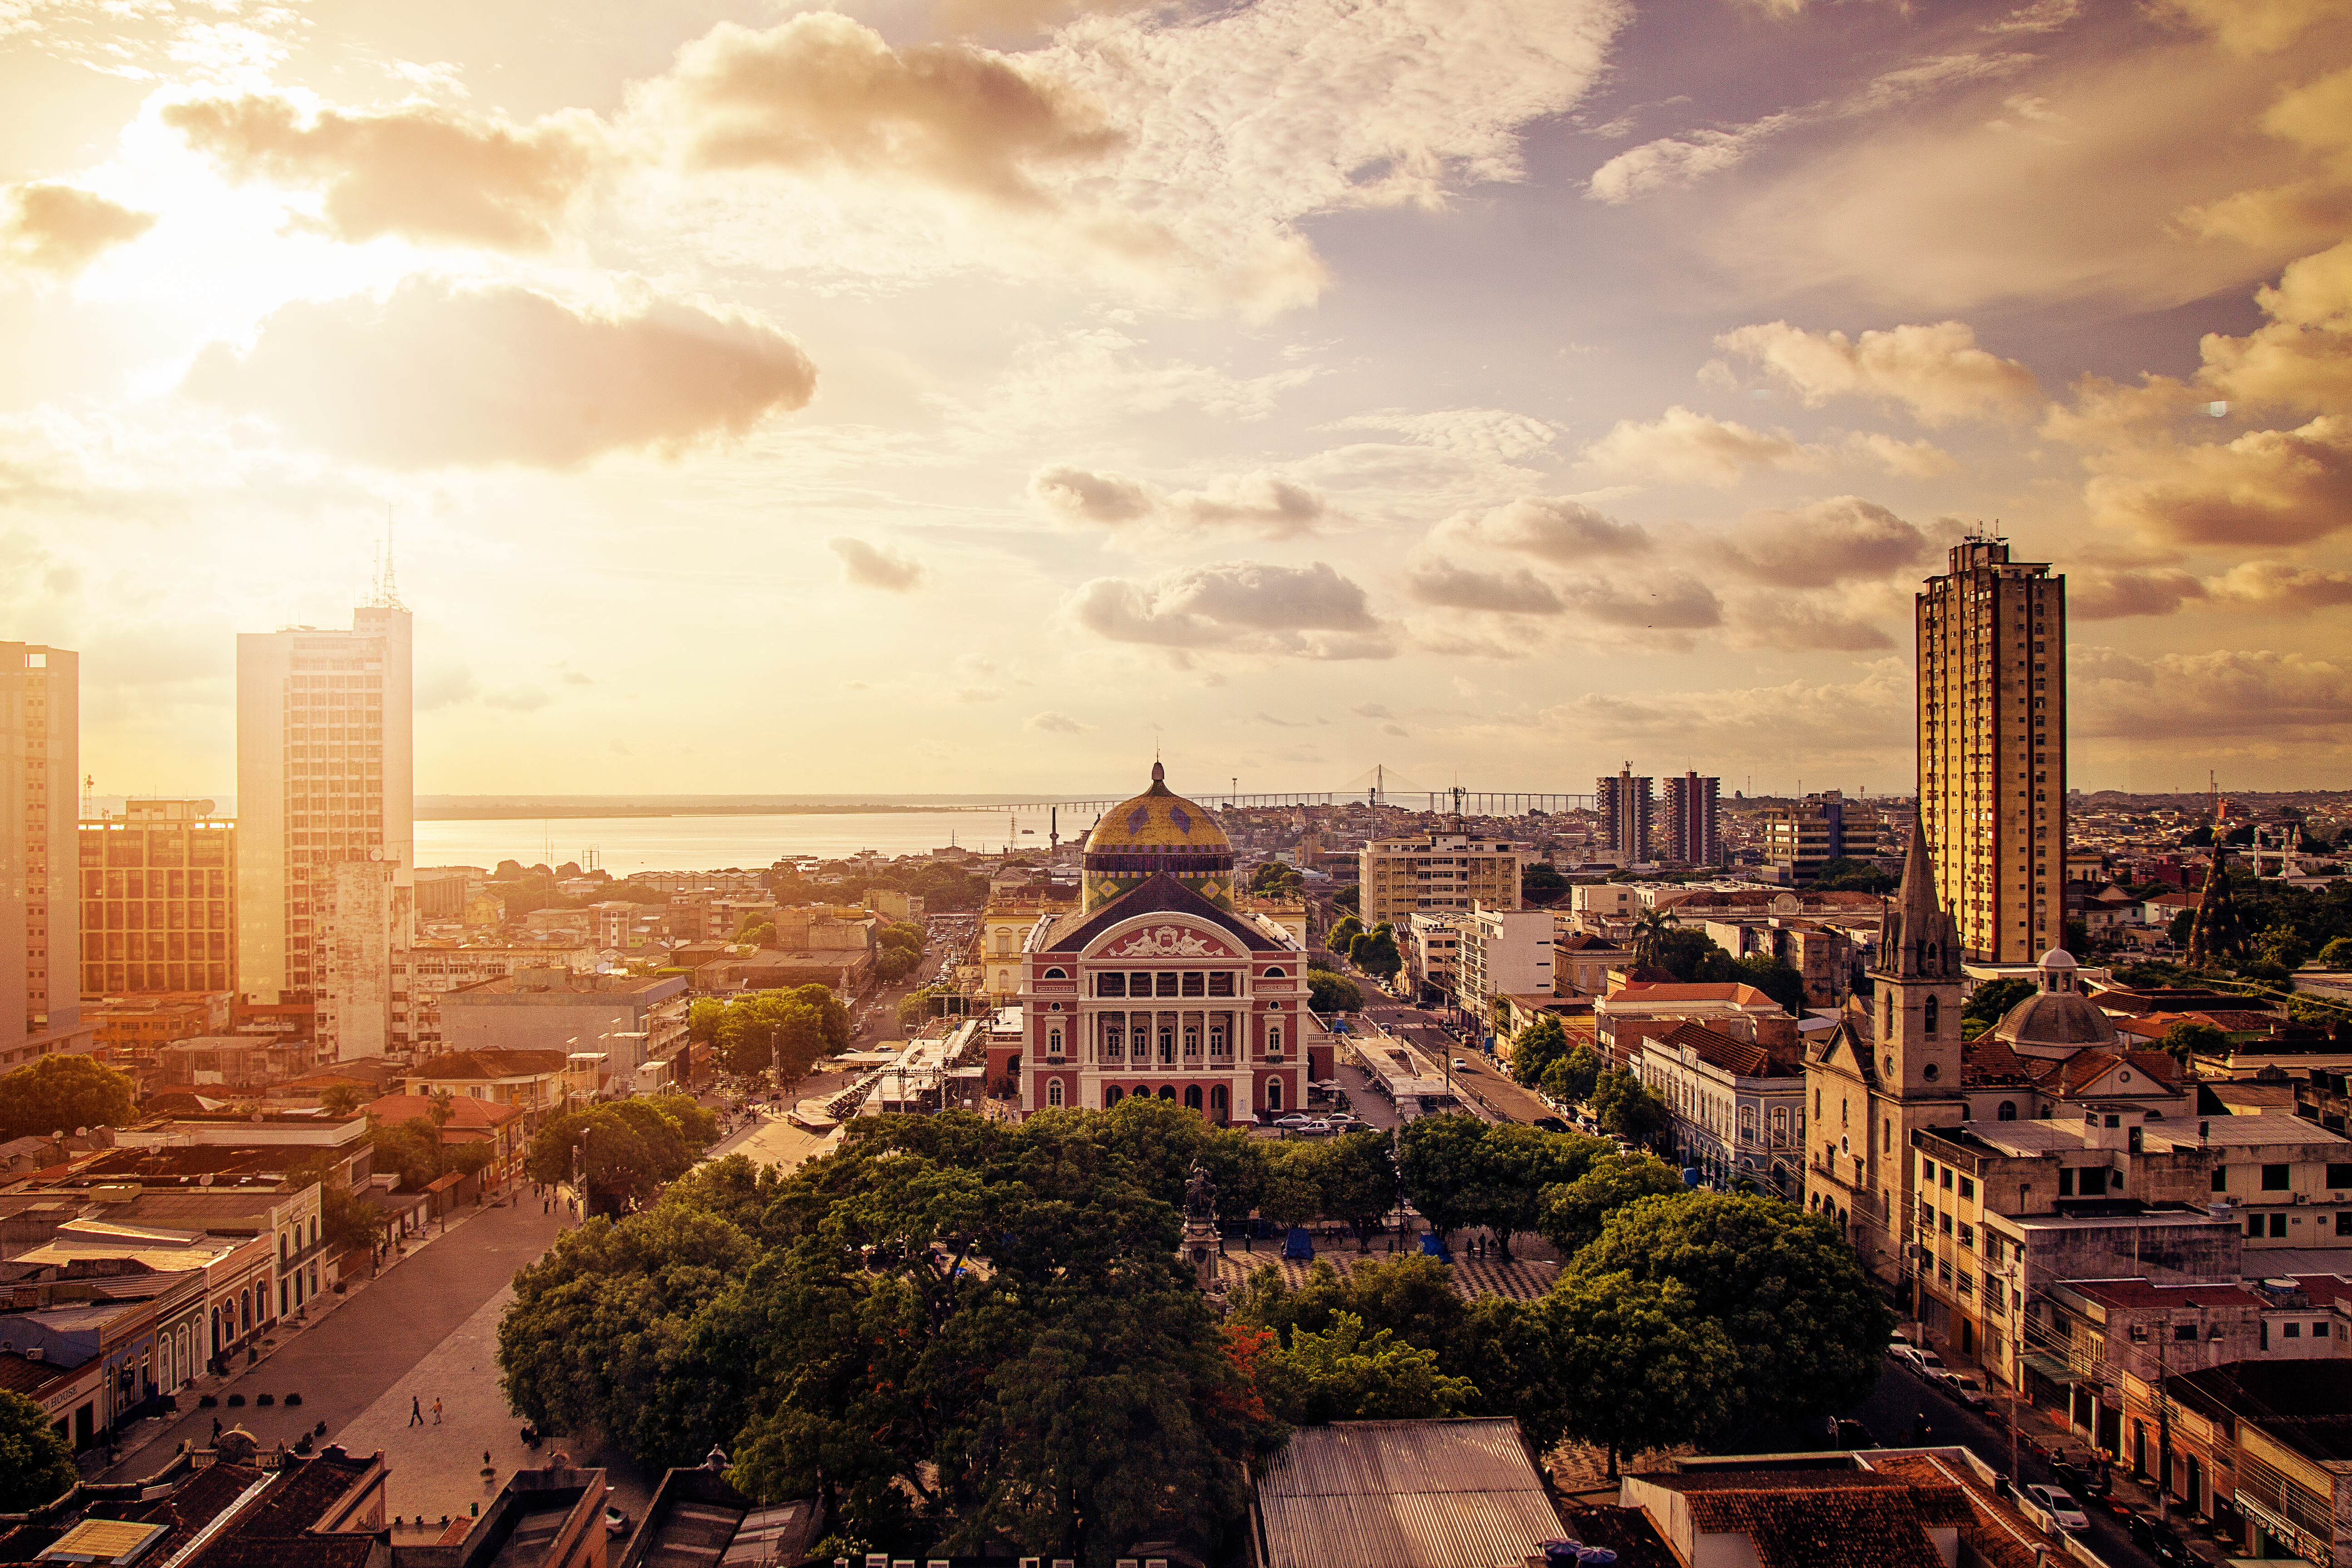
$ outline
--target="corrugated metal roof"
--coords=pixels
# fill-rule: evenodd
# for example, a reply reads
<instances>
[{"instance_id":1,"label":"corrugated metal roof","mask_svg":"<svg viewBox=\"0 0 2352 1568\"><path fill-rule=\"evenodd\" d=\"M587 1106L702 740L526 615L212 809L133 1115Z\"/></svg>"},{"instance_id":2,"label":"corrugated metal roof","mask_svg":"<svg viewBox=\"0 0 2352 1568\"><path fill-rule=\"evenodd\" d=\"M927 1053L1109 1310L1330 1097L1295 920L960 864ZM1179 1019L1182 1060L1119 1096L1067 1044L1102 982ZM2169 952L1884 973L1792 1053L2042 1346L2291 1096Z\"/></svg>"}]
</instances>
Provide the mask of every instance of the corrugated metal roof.
<instances>
[{"instance_id":1,"label":"corrugated metal roof","mask_svg":"<svg viewBox=\"0 0 2352 1568\"><path fill-rule=\"evenodd\" d=\"M1526 1452L1515 1422L1506 1417L1446 1421L1356 1422L1300 1429L1270 1465L1257 1491L1271 1568L1517 1568L1543 1542L1563 1534L1559 1518Z\"/></svg>"}]
</instances>

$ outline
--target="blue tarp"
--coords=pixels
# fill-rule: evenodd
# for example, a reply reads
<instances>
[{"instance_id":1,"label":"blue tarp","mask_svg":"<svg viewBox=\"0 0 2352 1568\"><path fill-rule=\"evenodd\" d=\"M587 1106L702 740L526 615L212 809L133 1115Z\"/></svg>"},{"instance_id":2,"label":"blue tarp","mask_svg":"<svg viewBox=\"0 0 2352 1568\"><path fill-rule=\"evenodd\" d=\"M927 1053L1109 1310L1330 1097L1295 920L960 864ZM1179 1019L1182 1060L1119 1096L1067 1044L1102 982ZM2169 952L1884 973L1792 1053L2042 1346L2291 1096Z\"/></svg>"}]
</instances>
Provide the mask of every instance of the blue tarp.
<instances>
[{"instance_id":1,"label":"blue tarp","mask_svg":"<svg viewBox=\"0 0 2352 1568\"><path fill-rule=\"evenodd\" d=\"M1310 1261L1315 1257L1311 1234L1306 1227L1293 1227L1288 1231L1284 1246L1283 1256L1286 1260Z\"/></svg>"}]
</instances>

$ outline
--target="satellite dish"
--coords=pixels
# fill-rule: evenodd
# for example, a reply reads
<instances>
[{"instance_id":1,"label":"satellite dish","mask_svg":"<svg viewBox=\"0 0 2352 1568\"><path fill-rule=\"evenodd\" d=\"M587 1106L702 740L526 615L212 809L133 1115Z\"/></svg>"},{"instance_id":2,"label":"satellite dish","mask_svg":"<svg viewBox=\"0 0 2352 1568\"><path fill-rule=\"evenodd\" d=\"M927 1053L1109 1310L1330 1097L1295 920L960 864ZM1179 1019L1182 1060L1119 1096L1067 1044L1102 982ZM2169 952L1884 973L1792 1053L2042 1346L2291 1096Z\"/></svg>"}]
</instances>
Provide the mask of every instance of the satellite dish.
<instances>
[{"instance_id":1,"label":"satellite dish","mask_svg":"<svg viewBox=\"0 0 2352 1568\"><path fill-rule=\"evenodd\" d=\"M369 855L370 861L382 861L384 858L382 848L374 848L370 850Z\"/></svg>"}]
</instances>

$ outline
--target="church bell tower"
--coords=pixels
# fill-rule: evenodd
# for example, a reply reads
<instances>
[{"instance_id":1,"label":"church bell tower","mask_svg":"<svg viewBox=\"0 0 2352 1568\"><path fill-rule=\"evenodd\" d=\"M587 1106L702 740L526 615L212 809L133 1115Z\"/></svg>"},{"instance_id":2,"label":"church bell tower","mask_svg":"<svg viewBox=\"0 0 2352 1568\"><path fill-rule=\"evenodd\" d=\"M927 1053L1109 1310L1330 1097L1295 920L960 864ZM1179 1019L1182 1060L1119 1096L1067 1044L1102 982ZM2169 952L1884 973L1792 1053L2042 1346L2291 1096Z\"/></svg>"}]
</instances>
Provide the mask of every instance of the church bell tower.
<instances>
[{"instance_id":1,"label":"church bell tower","mask_svg":"<svg viewBox=\"0 0 2352 1568\"><path fill-rule=\"evenodd\" d=\"M1875 997L1874 1033L1882 1089L1905 1100L1957 1097L1961 1077L1961 979L1956 924L1940 906L1931 858L1920 821L1915 817L1900 891L1885 916L1872 975Z\"/></svg>"}]
</instances>

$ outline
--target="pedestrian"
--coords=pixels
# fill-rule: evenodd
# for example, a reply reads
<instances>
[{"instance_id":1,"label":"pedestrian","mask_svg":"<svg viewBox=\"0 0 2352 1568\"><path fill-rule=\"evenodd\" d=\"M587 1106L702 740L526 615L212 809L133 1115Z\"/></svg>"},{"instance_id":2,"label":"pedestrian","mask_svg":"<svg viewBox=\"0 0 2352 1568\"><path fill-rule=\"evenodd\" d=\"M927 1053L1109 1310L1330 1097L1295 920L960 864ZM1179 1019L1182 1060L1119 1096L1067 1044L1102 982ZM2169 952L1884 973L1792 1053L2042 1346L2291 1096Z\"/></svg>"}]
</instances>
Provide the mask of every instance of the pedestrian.
<instances>
[{"instance_id":1,"label":"pedestrian","mask_svg":"<svg viewBox=\"0 0 2352 1568\"><path fill-rule=\"evenodd\" d=\"M212 1421L212 1437L216 1445L222 1431L222 1425L220 1420L216 1415Z\"/></svg>"},{"instance_id":2,"label":"pedestrian","mask_svg":"<svg viewBox=\"0 0 2352 1568\"><path fill-rule=\"evenodd\" d=\"M434 1424L437 1425L442 1424L443 1416L443 1405L441 1400L437 1395L433 1409Z\"/></svg>"},{"instance_id":3,"label":"pedestrian","mask_svg":"<svg viewBox=\"0 0 2352 1568\"><path fill-rule=\"evenodd\" d=\"M425 1425L419 1395L412 1394L412 1416L409 1426Z\"/></svg>"}]
</instances>

